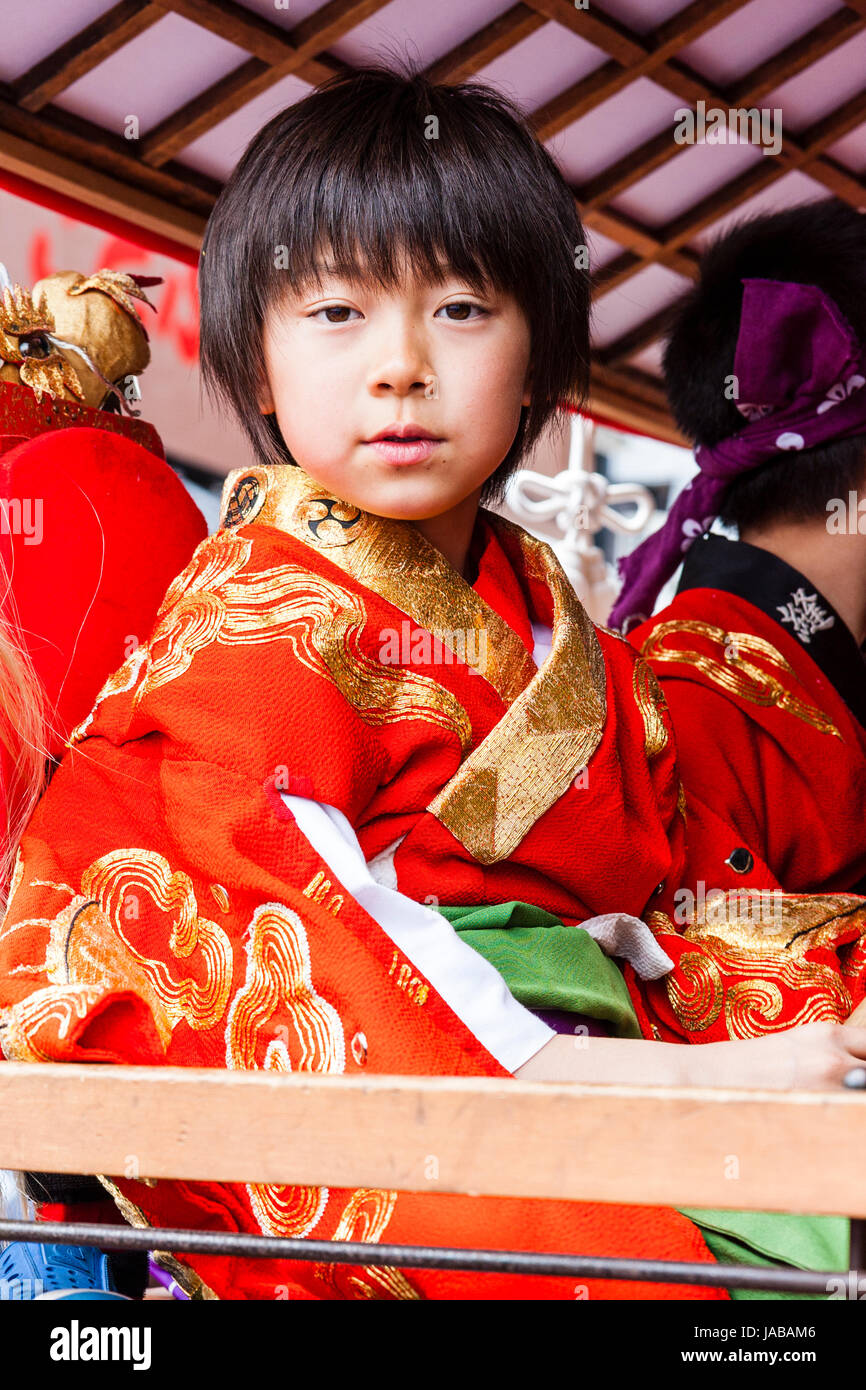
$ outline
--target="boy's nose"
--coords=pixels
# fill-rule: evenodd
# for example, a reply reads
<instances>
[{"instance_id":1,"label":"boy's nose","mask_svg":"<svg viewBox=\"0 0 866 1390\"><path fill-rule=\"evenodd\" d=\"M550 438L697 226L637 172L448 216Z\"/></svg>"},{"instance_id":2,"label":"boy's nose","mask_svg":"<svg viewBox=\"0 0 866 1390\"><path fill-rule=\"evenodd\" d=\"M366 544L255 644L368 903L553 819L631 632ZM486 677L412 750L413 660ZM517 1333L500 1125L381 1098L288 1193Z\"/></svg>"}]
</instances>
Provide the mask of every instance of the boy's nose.
<instances>
[{"instance_id":1,"label":"boy's nose","mask_svg":"<svg viewBox=\"0 0 866 1390\"><path fill-rule=\"evenodd\" d=\"M376 395L391 393L402 395L424 391L426 384L435 374L424 344L420 336L410 331L398 331L389 336L370 373L369 384L371 392Z\"/></svg>"}]
</instances>

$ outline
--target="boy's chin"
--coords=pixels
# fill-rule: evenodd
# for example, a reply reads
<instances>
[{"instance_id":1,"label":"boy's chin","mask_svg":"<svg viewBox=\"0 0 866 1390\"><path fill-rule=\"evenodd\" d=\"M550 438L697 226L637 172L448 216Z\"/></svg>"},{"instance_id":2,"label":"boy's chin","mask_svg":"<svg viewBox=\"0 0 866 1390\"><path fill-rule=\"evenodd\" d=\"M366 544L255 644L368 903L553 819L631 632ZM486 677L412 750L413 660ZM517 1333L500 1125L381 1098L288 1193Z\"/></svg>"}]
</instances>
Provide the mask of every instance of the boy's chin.
<instances>
[{"instance_id":1,"label":"boy's chin","mask_svg":"<svg viewBox=\"0 0 866 1390\"><path fill-rule=\"evenodd\" d=\"M410 522L430 520L454 510L474 489L467 485L465 491L443 490L441 478L411 479L403 473L397 477L395 469L395 477L384 484L373 486L352 486L347 482L339 496L367 513L389 519Z\"/></svg>"}]
</instances>

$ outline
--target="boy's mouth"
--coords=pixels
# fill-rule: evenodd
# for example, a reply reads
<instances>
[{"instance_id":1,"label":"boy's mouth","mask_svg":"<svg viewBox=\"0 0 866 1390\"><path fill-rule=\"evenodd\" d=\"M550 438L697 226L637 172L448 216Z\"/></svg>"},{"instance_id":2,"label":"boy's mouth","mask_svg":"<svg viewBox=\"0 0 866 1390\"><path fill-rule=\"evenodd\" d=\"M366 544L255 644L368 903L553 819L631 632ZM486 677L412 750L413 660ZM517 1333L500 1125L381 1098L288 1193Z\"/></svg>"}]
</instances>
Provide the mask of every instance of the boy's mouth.
<instances>
[{"instance_id":1,"label":"boy's mouth","mask_svg":"<svg viewBox=\"0 0 866 1390\"><path fill-rule=\"evenodd\" d=\"M365 443L374 450L379 457L388 463L397 465L420 463L426 461L443 441L421 427L409 424L390 426Z\"/></svg>"},{"instance_id":2,"label":"boy's mouth","mask_svg":"<svg viewBox=\"0 0 866 1390\"><path fill-rule=\"evenodd\" d=\"M401 443L411 441L426 440L436 442L441 442L441 440L423 427L410 423L395 423L387 427L365 442L371 444L384 441Z\"/></svg>"}]
</instances>

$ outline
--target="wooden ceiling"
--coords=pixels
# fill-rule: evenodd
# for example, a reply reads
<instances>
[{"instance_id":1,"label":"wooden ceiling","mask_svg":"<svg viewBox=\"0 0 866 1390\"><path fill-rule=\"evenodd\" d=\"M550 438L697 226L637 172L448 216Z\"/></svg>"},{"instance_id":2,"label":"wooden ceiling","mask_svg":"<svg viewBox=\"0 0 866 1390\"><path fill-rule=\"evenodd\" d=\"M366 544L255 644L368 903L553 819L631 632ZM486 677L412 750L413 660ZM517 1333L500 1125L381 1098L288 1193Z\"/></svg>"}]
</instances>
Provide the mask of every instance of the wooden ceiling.
<instances>
[{"instance_id":1,"label":"wooden ceiling","mask_svg":"<svg viewBox=\"0 0 866 1390\"><path fill-rule=\"evenodd\" d=\"M0 166L192 247L197 247L222 182L184 160L184 150L289 75L310 87L350 65L331 50L374 15L384 21L394 0L330 0L292 26L291 11L271 6L272 20L233 0L121 0L23 72L0 84ZM632 149L573 188L586 226L611 246L593 281L597 302L620 290L653 265L672 273L675 292L660 308L594 346L593 408L601 414L676 441L657 372L632 361L663 336L671 308L686 281L695 276L700 235L793 171L804 176L821 192L866 208L866 182L829 149L866 123L866 78L861 87L816 121L786 133L779 154L758 160L669 220L642 220L615 205L626 192L682 154L670 123L649 138L637 119ZM592 70L528 113L535 130L556 156L557 139L608 101L646 79L685 107L750 107L780 103L772 94L866 31L866 0L851 0L827 13L827 4L816 6L817 22L722 88L682 59L682 51L740 12L742 51L748 56L749 16L756 0L693 0L654 28L631 28L596 4L578 10L572 0L528 0L506 9L428 64L427 75L439 82L458 82L478 75L545 26L556 24L602 53ZM191 90L189 99L145 131L137 142L63 107L63 95L79 81L124 50L170 13L240 48L249 56L205 90Z\"/></svg>"}]
</instances>

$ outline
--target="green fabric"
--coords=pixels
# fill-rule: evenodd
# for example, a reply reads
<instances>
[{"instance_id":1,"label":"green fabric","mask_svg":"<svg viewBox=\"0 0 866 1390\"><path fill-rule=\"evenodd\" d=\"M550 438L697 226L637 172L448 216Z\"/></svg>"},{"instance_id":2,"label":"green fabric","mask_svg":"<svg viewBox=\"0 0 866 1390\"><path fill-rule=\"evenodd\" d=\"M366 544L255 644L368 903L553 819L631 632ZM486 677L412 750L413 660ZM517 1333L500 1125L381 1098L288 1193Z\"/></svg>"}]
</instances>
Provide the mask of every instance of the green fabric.
<instances>
[{"instance_id":1,"label":"green fabric","mask_svg":"<svg viewBox=\"0 0 866 1390\"><path fill-rule=\"evenodd\" d=\"M479 906L438 906L437 910L450 921L460 936L500 972L514 997L528 1009L563 1009L610 1023L618 1036L636 1038L642 1036L622 974L584 929L565 926L556 916L528 903L513 901L502 904ZM843 1271L848 1268L850 1227L846 1218L684 1208L680 1212L697 1225L717 1262L766 1267L791 1266L795 1268ZM783 1294L764 1291L729 1290L733 1300L816 1300L826 1295Z\"/></svg>"},{"instance_id":2,"label":"green fabric","mask_svg":"<svg viewBox=\"0 0 866 1390\"><path fill-rule=\"evenodd\" d=\"M640 1028L622 973L583 928L564 925L555 915L526 903L514 901L490 906L440 906L436 909L450 921L461 938L492 964L503 977L512 995L528 1009L566 1010L608 1023L618 1037L641 1038Z\"/></svg>"},{"instance_id":3,"label":"green fabric","mask_svg":"<svg viewBox=\"0 0 866 1390\"><path fill-rule=\"evenodd\" d=\"M698 1226L708 1247L718 1262L773 1268L784 1264L796 1268L835 1271L847 1270L849 1263L850 1224L847 1218L791 1215L783 1213L751 1212L682 1208L681 1212ZM730 1289L730 1298L737 1301L788 1300L803 1301L825 1301L830 1295Z\"/></svg>"}]
</instances>

